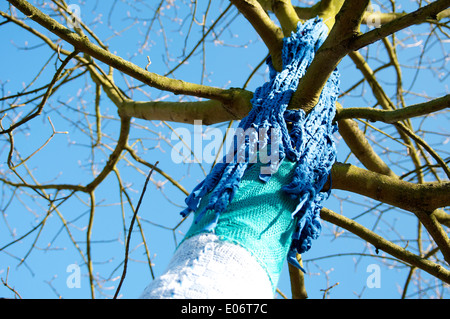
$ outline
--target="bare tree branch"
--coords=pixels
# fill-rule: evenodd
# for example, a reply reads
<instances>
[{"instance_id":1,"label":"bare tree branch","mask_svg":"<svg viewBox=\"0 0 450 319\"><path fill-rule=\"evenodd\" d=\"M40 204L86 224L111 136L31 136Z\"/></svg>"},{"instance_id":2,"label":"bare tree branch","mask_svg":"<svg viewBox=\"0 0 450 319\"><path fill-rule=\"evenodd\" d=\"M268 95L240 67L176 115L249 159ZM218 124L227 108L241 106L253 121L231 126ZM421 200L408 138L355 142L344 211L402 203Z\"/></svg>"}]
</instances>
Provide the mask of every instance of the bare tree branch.
<instances>
[{"instance_id":1,"label":"bare tree branch","mask_svg":"<svg viewBox=\"0 0 450 319\"><path fill-rule=\"evenodd\" d=\"M87 36L82 37L68 29L24 0L7 0L24 14L53 33L74 46L78 50L85 53L130 76L148 85L158 89L165 90L178 94L185 94L190 95L223 101L229 100L229 95L227 90L191 83L185 82L181 80L172 79L149 72L122 58L107 51L91 42Z\"/></svg>"},{"instance_id":2,"label":"bare tree branch","mask_svg":"<svg viewBox=\"0 0 450 319\"><path fill-rule=\"evenodd\" d=\"M54 86L59 79L66 66L72 58L74 58L80 51L76 50L69 54L58 69L50 83L47 88L47 90L43 97L42 101L39 104L33 111L28 114L23 118L15 123L14 123L7 129L0 131L0 134L6 134L11 133L15 129L20 126L26 123L36 117L40 115L47 101L51 95Z\"/></svg>"},{"instance_id":3,"label":"bare tree branch","mask_svg":"<svg viewBox=\"0 0 450 319\"><path fill-rule=\"evenodd\" d=\"M364 133L360 130L357 123L351 119L340 119L338 121L339 133L353 153L367 169L385 175L393 176L395 175L389 167L372 148ZM339 104L337 110L341 110L342 108Z\"/></svg>"},{"instance_id":4,"label":"bare tree branch","mask_svg":"<svg viewBox=\"0 0 450 319\"><path fill-rule=\"evenodd\" d=\"M325 208L321 210L321 218L336 225L343 228L360 237L373 245L378 249L380 249L401 260L422 269L445 282L450 283L450 271L449 271L441 266L414 254L374 233L370 230L350 219L336 213L328 209Z\"/></svg>"},{"instance_id":5,"label":"bare tree branch","mask_svg":"<svg viewBox=\"0 0 450 319\"><path fill-rule=\"evenodd\" d=\"M126 116L150 120L158 120L193 124L194 120L201 119L205 125L224 122L232 120L239 120L245 117L251 109L251 105L250 101L254 93L244 90L240 90L236 89L234 96L230 103L214 100L210 100L194 102L167 102L161 101L153 102L127 101L120 109L120 114Z\"/></svg>"},{"instance_id":6,"label":"bare tree branch","mask_svg":"<svg viewBox=\"0 0 450 319\"><path fill-rule=\"evenodd\" d=\"M447 0L438 0L420 8L415 11L397 18L385 24L379 28L376 28L368 32L353 39L349 45L349 49L355 51L403 29L413 25L425 22L428 19L437 20L439 14L445 10L450 6L450 2Z\"/></svg>"},{"instance_id":7,"label":"bare tree branch","mask_svg":"<svg viewBox=\"0 0 450 319\"><path fill-rule=\"evenodd\" d=\"M129 252L131 237L132 232L134 224L135 221L141 205L144 196L147 188L148 183L153 172L154 168L152 168L149 173L144 183L144 186L139 199L135 210L128 230L128 234L126 243L124 263L123 272L119 283L115 293L114 295L114 299L116 299L120 291L122 285L124 281L126 275L129 256ZM154 165L154 167L156 167L158 163L157 161Z\"/></svg>"},{"instance_id":8,"label":"bare tree branch","mask_svg":"<svg viewBox=\"0 0 450 319\"><path fill-rule=\"evenodd\" d=\"M266 13L260 4L257 0L230 0L246 18L252 25L264 42L269 50L273 63L275 69L280 71L282 67L282 60L281 55L283 34L279 27L276 26Z\"/></svg>"},{"instance_id":9,"label":"bare tree branch","mask_svg":"<svg viewBox=\"0 0 450 319\"><path fill-rule=\"evenodd\" d=\"M433 182L420 184L416 184L403 181L397 178L388 176L365 170L349 164L336 163L332 169L332 188L350 191L412 212L431 212L438 208L444 207L450 205L450 197L447 195L450 190L450 182Z\"/></svg>"},{"instance_id":10,"label":"bare tree branch","mask_svg":"<svg viewBox=\"0 0 450 319\"><path fill-rule=\"evenodd\" d=\"M343 5L336 17L336 21L327 38L317 52L304 77L300 80L296 91L293 96L289 105L290 108L300 108L308 112L317 104L322 90L330 74L334 71L341 60L348 52L348 44L358 33L362 16L368 4L368 0L362 1L346 1Z\"/></svg>"},{"instance_id":11,"label":"bare tree branch","mask_svg":"<svg viewBox=\"0 0 450 319\"><path fill-rule=\"evenodd\" d=\"M371 121L379 121L392 124L410 118L422 116L446 109L450 107L450 95L445 95L445 96L431 100L427 102L420 103L403 108L392 110L384 110L372 108L357 107L351 108L339 108L335 119L338 120L353 118L360 118L367 119Z\"/></svg>"},{"instance_id":12,"label":"bare tree branch","mask_svg":"<svg viewBox=\"0 0 450 319\"><path fill-rule=\"evenodd\" d=\"M271 4L271 9L274 13L279 21L283 31L284 37L289 37L291 34L291 32L295 32L297 29L298 23L300 20L297 15L292 5L291 0L274 0Z\"/></svg>"}]
</instances>

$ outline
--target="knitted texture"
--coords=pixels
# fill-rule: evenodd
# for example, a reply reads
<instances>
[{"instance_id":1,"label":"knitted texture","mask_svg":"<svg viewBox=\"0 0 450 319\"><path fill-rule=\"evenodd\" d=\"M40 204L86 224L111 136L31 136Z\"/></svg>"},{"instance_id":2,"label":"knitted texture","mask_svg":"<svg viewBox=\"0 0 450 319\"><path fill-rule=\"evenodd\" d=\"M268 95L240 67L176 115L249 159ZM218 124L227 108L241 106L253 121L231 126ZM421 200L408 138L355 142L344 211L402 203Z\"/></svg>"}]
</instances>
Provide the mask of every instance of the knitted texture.
<instances>
[{"instance_id":1,"label":"knitted texture","mask_svg":"<svg viewBox=\"0 0 450 319\"><path fill-rule=\"evenodd\" d=\"M200 234L183 241L177 249L164 273L149 284L141 295L140 299L250 299L268 299L274 297L272 287L265 271L249 252L240 246L221 240L215 234Z\"/></svg>"},{"instance_id":2,"label":"knitted texture","mask_svg":"<svg viewBox=\"0 0 450 319\"><path fill-rule=\"evenodd\" d=\"M330 174L331 167L335 161L336 153L332 135L336 130L336 126L333 122L339 83L337 70L331 74L322 91L318 103L308 115L302 110L286 110L293 94L296 90L299 80L304 75L316 52L327 36L327 28L321 19L315 18L298 25L298 30L283 40L282 58L283 67L281 72L276 72L269 57L267 61L270 72L270 80L257 89L251 101L253 110L238 125L244 132L249 130L270 132L263 138L257 141L259 151L271 149L269 169L259 172L253 167L261 167L261 163L255 165L251 163L254 155L251 145L255 140L248 136L240 140L222 162L216 164L211 172L193 191L186 199L187 208L182 212L183 216L195 211L194 226L195 232L212 232L221 233L224 238L237 242L264 262L274 285L277 280L279 265L272 269L269 254L275 254L275 259L279 259L277 251L271 251L277 246L287 247L288 260L299 268L295 253L303 253L310 249L312 240L318 238L321 228L319 215L324 201L330 193L321 191ZM289 222L284 218L273 218L279 214L284 217L288 212ZM270 232L267 232L267 221L271 224ZM266 224L257 225L263 219ZM283 241L283 243L272 243L276 241ZM259 252L260 247L266 252ZM291 126L288 131L287 122Z\"/></svg>"},{"instance_id":3,"label":"knitted texture","mask_svg":"<svg viewBox=\"0 0 450 319\"><path fill-rule=\"evenodd\" d=\"M266 182L262 182L258 178L260 171L261 163L250 165L240 182L239 189L231 202L223 213L219 215L216 226L213 231L220 239L232 242L247 249L261 265L266 272L271 282L274 291L277 285L284 261L291 245L291 238L296 226L295 220L290 215L297 205L281 188L292 179L294 163L286 160L280 166L277 172L273 174L272 178ZM193 223L187 234L186 239L203 232L216 216L214 210L207 210L201 219ZM199 207L199 212L208 204L211 194L207 194L203 199Z\"/></svg>"}]
</instances>

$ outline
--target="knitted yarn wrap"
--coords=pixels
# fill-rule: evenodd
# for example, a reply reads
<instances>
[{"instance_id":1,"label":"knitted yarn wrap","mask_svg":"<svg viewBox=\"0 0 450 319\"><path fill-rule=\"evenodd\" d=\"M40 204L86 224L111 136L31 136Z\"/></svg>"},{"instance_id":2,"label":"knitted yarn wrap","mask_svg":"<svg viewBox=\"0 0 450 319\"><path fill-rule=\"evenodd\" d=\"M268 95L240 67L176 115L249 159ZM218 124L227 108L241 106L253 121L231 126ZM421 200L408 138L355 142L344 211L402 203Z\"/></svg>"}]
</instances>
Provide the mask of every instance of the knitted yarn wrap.
<instances>
[{"instance_id":1,"label":"knitted yarn wrap","mask_svg":"<svg viewBox=\"0 0 450 319\"><path fill-rule=\"evenodd\" d=\"M295 208L292 212L292 217L296 222L288 257L290 263L301 268L296 259L296 253L303 253L309 250L313 239L317 239L321 231L320 212L323 201L329 197L329 191L323 193L322 188L330 176L330 170L336 159L336 150L332 135L338 128L333 122L335 114L335 104L339 89L339 82L337 69L330 76L321 93L319 101L312 111L307 114L301 109L301 105L294 106L297 110L287 108L293 94L296 90L300 79L304 76L318 49L327 37L328 29L321 19L315 18L298 25L297 32L292 32L291 36L283 39L282 59L283 65L281 72L275 71L270 57L266 60L270 73L270 79L256 90L251 101L252 108L248 115L238 124L242 131L268 132L264 138L257 139L258 153L265 149L271 149L268 169L258 175L263 184L270 179L271 173L275 172L284 158L295 163L291 181L281 188L292 200ZM197 210L195 223L199 221L209 209L214 211L216 217L205 227L204 232L213 231L221 214L232 200L247 169L253 165L255 156L252 145L255 141L250 135L243 138L236 137L242 143L236 143L230 153L225 156L222 162L216 164L209 175L195 187L191 194L186 199L187 208L181 213L183 217ZM202 211L198 212L200 200L208 194L208 204L201 207Z\"/></svg>"}]
</instances>

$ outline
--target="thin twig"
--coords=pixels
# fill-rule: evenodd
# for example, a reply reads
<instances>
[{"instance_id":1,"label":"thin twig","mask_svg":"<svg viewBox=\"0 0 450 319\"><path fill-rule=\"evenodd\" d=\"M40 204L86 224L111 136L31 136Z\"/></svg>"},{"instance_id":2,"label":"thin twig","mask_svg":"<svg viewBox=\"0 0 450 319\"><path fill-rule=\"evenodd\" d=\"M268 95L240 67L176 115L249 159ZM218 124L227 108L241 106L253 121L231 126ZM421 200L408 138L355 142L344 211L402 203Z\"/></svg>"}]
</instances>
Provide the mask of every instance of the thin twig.
<instances>
[{"instance_id":1,"label":"thin twig","mask_svg":"<svg viewBox=\"0 0 450 319\"><path fill-rule=\"evenodd\" d=\"M9 266L7 269L6 279L1 278L1 281L5 287L6 287L14 293L16 297L19 297L17 298L22 299L21 295L12 287L8 284Z\"/></svg>"},{"instance_id":2,"label":"thin twig","mask_svg":"<svg viewBox=\"0 0 450 319\"><path fill-rule=\"evenodd\" d=\"M60 77L60 76L71 59L75 57L79 52L76 48L70 55L68 55L56 72L40 104L36 108L36 110L32 112L19 121L13 124L7 129L0 132L0 134L7 134L11 132L16 128L24 124L32 119L37 116L41 114L43 108L51 94L54 86Z\"/></svg>"},{"instance_id":3,"label":"thin twig","mask_svg":"<svg viewBox=\"0 0 450 319\"><path fill-rule=\"evenodd\" d=\"M323 297L323 299L326 299L327 295L328 295L330 290L340 284L339 283L338 281L337 283L336 283L333 285L325 289L321 289L319 290L324 292Z\"/></svg>"},{"instance_id":4,"label":"thin twig","mask_svg":"<svg viewBox=\"0 0 450 319\"><path fill-rule=\"evenodd\" d=\"M157 161L152 168L149 173L144 184L143 190L142 191L135 211L133 215L128 233L128 235L125 252L125 256L123 272L117 289L114 296L114 299L118 298L117 297L124 280L126 275L127 267L128 260L129 248L131 237L132 229L138 212L143 199L143 197L146 191L147 185L154 170L154 166L155 168L159 162Z\"/></svg>"},{"instance_id":5,"label":"thin twig","mask_svg":"<svg viewBox=\"0 0 450 319\"><path fill-rule=\"evenodd\" d=\"M449 179L450 177L450 170L446 163L438 154L435 150L431 147L421 138L406 126L399 122L395 124L398 127L402 130L410 137L427 150L429 153L436 161L444 171L446 174Z\"/></svg>"}]
</instances>

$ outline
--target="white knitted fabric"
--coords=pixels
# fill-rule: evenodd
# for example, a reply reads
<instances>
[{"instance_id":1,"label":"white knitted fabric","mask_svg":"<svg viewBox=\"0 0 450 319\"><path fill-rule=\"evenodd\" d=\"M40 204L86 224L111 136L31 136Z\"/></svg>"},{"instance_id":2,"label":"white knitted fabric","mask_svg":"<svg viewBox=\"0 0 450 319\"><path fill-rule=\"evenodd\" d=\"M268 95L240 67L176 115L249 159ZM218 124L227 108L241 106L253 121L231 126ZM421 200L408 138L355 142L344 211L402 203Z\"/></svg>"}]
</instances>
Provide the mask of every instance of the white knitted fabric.
<instances>
[{"instance_id":1,"label":"white knitted fabric","mask_svg":"<svg viewBox=\"0 0 450 319\"><path fill-rule=\"evenodd\" d=\"M185 240L177 249L164 274L154 280L149 284L140 297L142 299L263 299L274 298L273 291L268 275L251 253L242 247L226 241L220 240L216 235L203 233Z\"/></svg>"}]
</instances>

